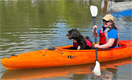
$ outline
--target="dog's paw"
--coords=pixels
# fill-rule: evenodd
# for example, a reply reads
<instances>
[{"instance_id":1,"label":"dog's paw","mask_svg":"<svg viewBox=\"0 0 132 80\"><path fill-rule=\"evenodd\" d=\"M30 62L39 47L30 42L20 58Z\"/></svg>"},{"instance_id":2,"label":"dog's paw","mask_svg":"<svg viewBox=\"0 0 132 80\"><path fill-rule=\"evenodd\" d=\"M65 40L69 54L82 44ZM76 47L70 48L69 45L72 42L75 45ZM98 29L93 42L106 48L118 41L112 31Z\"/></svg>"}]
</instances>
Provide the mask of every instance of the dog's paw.
<instances>
[{"instance_id":1,"label":"dog's paw","mask_svg":"<svg viewBox=\"0 0 132 80\"><path fill-rule=\"evenodd\" d=\"M81 50L79 49L82 47L78 46L77 50Z\"/></svg>"}]
</instances>

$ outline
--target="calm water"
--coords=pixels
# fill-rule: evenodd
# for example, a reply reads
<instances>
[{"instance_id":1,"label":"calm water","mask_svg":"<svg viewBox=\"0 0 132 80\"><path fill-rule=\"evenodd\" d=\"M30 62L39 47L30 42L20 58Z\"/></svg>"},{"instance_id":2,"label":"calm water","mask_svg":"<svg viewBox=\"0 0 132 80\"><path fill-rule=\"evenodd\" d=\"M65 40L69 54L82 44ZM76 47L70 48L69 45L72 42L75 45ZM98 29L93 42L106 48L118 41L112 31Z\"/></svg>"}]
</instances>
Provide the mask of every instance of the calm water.
<instances>
[{"instance_id":1,"label":"calm water","mask_svg":"<svg viewBox=\"0 0 132 80\"><path fill-rule=\"evenodd\" d=\"M66 35L68 30L72 28L76 28L85 36L89 36L92 40L94 43L94 38L91 33L93 25L93 19L92 19L89 7L91 5L96 5L98 8L98 15L96 19L96 23L99 28L101 28L102 24L101 18L104 16L103 9L101 9L101 6L102 0L0 0L0 58L7 57L8 57L13 54L18 54L31 51L52 47L70 45L72 44L72 40L68 40L65 36ZM131 71L132 69L131 58L126 58L128 59L125 59L113 61L101 63L101 65L102 77L96 77L91 71L91 70L94 66L94 64L90 64L77 66L65 67L50 68L34 69L19 70L11 71L7 70L0 64L0 75L1 79L53 79L58 80L56 79L79 80L85 80L83 79L92 80L102 80L100 79L107 80L131 80L132 73ZM120 38L120 40L125 40L132 39L132 32L131 34L132 28L131 17L122 17L118 18L115 18L115 23L119 30ZM106 13L113 13L112 9L111 11Z\"/></svg>"}]
</instances>

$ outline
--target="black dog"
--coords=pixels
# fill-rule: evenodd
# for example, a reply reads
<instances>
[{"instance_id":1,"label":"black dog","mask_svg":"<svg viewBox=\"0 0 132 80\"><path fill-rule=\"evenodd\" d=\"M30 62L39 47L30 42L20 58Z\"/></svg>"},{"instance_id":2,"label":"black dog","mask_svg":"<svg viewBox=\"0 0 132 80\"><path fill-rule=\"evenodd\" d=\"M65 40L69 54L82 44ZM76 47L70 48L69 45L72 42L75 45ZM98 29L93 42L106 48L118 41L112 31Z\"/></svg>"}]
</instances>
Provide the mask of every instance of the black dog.
<instances>
[{"instance_id":1,"label":"black dog","mask_svg":"<svg viewBox=\"0 0 132 80\"><path fill-rule=\"evenodd\" d=\"M70 31L69 29L67 36L66 34L67 39L73 39L73 47L71 47L71 49L75 49L79 50L86 49L92 49L93 47L93 45L91 39L89 37L85 37L81 35L79 31L76 29L71 29Z\"/></svg>"}]
</instances>

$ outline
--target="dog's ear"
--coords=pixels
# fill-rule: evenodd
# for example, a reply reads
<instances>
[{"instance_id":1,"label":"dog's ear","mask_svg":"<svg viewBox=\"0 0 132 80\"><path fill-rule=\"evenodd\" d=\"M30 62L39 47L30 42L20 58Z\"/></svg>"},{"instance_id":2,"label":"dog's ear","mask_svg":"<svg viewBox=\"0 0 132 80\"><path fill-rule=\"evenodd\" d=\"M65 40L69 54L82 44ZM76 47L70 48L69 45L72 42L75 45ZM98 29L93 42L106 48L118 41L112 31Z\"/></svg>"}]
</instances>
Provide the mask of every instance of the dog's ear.
<instances>
[{"instance_id":1,"label":"dog's ear","mask_svg":"<svg viewBox=\"0 0 132 80\"><path fill-rule=\"evenodd\" d=\"M75 28L71 29L74 30L78 30Z\"/></svg>"},{"instance_id":2,"label":"dog's ear","mask_svg":"<svg viewBox=\"0 0 132 80\"><path fill-rule=\"evenodd\" d=\"M74 29L72 29L67 32L70 34L71 34L73 30Z\"/></svg>"},{"instance_id":3,"label":"dog's ear","mask_svg":"<svg viewBox=\"0 0 132 80\"><path fill-rule=\"evenodd\" d=\"M80 32L75 28L71 29L76 32Z\"/></svg>"},{"instance_id":4,"label":"dog's ear","mask_svg":"<svg viewBox=\"0 0 132 80\"><path fill-rule=\"evenodd\" d=\"M79 31L75 28L72 29L67 32L69 33L73 32L77 32Z\"/></svg>"},{"instance_id":5,"label":"dog's ear","mask_svg":"<svg viewBox=\"0 0 132 80\"><path fill-rule=\"evenodd\" d=\"M76 28L75 31L79 34L81 34Z\"/></svg>"}]
</instances>

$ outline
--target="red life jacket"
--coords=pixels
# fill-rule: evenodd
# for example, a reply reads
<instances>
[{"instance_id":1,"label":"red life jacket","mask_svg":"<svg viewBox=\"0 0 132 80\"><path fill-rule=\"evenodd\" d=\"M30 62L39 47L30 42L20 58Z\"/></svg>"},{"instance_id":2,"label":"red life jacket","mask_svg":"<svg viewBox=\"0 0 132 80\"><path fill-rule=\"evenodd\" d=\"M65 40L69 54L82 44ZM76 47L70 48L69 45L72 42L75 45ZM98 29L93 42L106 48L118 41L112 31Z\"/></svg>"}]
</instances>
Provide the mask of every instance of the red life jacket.
<instances>
[{"instance_id":1,"label":"red life jacket","mask_svg":"<svg viewBox=\"0 0 132 80\"><path fill-rule=\"evenodd\" d=\"M90 40L86 39L86 45L90 47L91 49L92 47L92 42ZM78 47L78 43L76 42L74 42L74 45L77 49Z\"/></svg>"},{"instance_id":2,"label":"red life jacket","mask_svg":"<svg viewBox=\"0 0 132 80\"><path fill-rule=\"evenodd\" d=\"M108 32L111 30L110 28L107 28L103 31L103 28L101 28L100 32L99 32L99 42L100 42L100 44L106 44L108 42ZM111 46L114 47L118 45L119 34L118 34L118 38L114 41L114 44ZM115 27L118 33L118 29ZM112 29L114 29L112 28Z\"/></svg>"},{"instance_id":3,"label":"red life jacket","mask_svg":"<svg viewBox=\"0 0 132 80\"><path fill-rule=\"evenodd\" d=\"M78 43L76 42L74 42L74 45L77 49L78 47Z\"/></svg>"}]
</instances>

